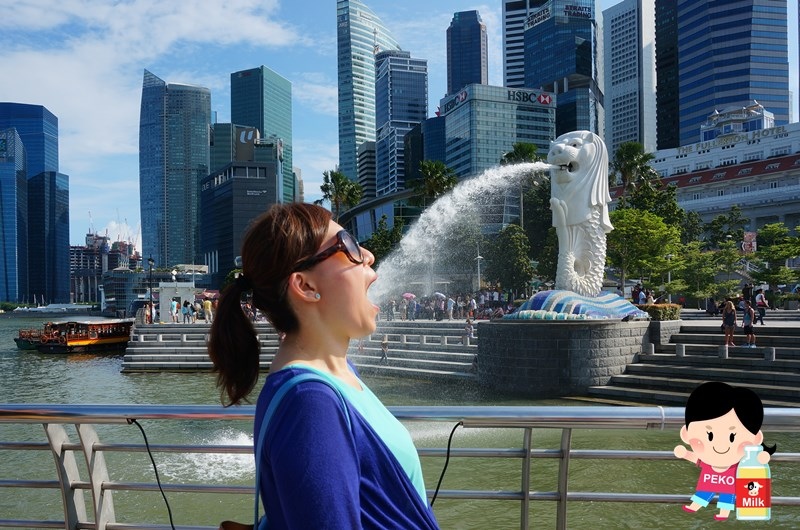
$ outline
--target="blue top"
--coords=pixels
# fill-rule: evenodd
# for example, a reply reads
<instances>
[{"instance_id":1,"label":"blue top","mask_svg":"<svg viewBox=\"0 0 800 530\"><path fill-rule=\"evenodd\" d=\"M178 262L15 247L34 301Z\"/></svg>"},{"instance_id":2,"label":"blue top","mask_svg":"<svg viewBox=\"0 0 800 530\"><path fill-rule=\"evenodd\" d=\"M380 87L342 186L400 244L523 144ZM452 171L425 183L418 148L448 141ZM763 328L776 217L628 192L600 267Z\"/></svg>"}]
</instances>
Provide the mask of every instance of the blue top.
<instances>
[{"instance_id":1,"label":"blue top","mask_svg":"<svg viewBox=\"0 0 800 530\"><path fill-rule=\"evenodd\" d=\"M321 382L311 381L302 382L291 388L278 406L267 428L261 458L260 492L271 529L318 528L344 529L373 528L436 529L438 525L426 499L419 460L409 434L363 383L360 391L326 373L304 365L293 365L273 373L267 379L257 404L255 432L259 432L262 418L271 399L284 382L300 373L315 372L333 383L349 403L346 411L334 390ZM349 413L351 428L344 415Z\"/></svg>"}]
</instances>

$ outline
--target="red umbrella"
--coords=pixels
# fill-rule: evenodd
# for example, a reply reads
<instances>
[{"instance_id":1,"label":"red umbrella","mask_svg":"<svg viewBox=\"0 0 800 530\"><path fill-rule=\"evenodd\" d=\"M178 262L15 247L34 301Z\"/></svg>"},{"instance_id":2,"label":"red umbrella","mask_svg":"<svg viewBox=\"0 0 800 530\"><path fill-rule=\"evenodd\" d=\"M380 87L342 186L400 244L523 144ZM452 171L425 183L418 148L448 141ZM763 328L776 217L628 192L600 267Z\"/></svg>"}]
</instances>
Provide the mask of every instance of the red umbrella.
<instances>
[{"instance_id":1,"label":"red umbrella","mask_svg":"<svg viewBox=\"0 0 800 530\"><path fill-rule=\"evenodd\" d=\"M403 298L408 299L412 299L416 298L416 295L412 293L408 292L402 295Z\"/></svg>"}]
</instances>

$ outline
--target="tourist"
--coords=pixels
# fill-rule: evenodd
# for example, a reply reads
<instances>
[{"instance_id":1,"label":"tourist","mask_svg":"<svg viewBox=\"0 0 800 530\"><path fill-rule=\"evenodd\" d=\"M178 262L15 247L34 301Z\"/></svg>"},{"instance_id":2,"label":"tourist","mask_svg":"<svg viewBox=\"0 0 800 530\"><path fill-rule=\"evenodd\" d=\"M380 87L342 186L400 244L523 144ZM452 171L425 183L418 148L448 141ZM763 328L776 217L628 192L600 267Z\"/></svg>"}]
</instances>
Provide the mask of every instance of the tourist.
<instances>
[{"instance_id":1,"label":"tourist","mask_svg":"<svg viewBox=\"0 0 800 530\"><path fill-rule=\"evenodd\" d=\"M756 321L760 320L761 325L764 325L764 318L766 310L769 306L769 304L764 294L763 289L759 288L756 292L755 300L758 314Z\"/></svg>"},{"instance_id":2,"label":"tourist","mask_svg":"<svg viewBox=\"0 0 800 530\"><path fill-rule=\"evenodd\" d=\"M745 307L742 320L742 325L744 333L746 336L746 347L751 348L756 348L753 326L755 319L755 312L749 299L744 300Z\"/></svg>"},{"instance_id":3,"label":"tourist","mask_svg":"<svg viewBox=\"0 0 800 530\"><path fill-rule=\"evenodd\" d=\"M733 337L737 320L737 313L732 301L727 300L722 311L722 319L723 321L722 326L725 337L725 344L728 346L735 346Z\"/></svg>"},{"instance_id":4,"label":"tourist","mask_svg":"<svg viewBox=\"0 0 800 530\"><path fill-rule=\"evenodd\" d=\"M205 322L209 324L213 322L213 313L211 300L207 297L205 297L203 303L203 310Z\"/></svg>"},{"instance_id":5,"label":"tourist","mask_svg":"<svg viewBox=\"0 0 800 530\"><path fill-rule=\"evenodd\" d=\"M381 361L387 361L388 363L388 335L384 333L381 343L381 348L382 354Z\"/></svg>"},{"instance_id":6,"label":"tourist","mask_svg":"<svg viewBox=\"0 0 800 530\"><path fill-rule=\"evenodd\" d=\"M217 381L230 405L242 402L255 387L259 376L259 342L257 332L240 309L240 299L245 292L252 292L252 302L285 337L279 346L257 402L255 418L255 446L263 449L256 455L258 488L270 528L349 528L378 527L431 529L439 527L427 500L419 457L408 431L380 402L362 381L346 356L351 339L373 334L378 308L367 298L367 290L377 277L373 270L374 256L331 219L330 211L312 204L291 203L276 205L252 223L242 245L242 273L222 294L211 329L209 352L217 373ZM283 399L261 429L267 408L280 391ZM281 388L301 374L313 379Z\"/></svg>"}]
</instances>

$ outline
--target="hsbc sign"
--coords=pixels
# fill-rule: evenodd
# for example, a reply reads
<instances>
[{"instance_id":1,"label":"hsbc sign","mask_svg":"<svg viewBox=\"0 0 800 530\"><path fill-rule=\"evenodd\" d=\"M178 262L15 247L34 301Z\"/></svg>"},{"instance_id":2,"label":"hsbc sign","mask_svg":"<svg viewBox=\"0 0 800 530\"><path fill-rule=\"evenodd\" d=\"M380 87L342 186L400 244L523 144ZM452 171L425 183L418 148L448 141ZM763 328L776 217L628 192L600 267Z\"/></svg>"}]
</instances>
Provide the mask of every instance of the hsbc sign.
<instances>
[{"instance_id":1,"label":"hsbc sign","mask_svg":"<svg viewBox=\"0 0 800 530\"><path fill-rule=\"evenodd\" d=\"M508 101L513 101L527 103L538 103L542 105L548 106L552 105L553 101L552 95L544 92L541 93L517 90L509 90L507 97Z\"/></svg>"}]
</instances>

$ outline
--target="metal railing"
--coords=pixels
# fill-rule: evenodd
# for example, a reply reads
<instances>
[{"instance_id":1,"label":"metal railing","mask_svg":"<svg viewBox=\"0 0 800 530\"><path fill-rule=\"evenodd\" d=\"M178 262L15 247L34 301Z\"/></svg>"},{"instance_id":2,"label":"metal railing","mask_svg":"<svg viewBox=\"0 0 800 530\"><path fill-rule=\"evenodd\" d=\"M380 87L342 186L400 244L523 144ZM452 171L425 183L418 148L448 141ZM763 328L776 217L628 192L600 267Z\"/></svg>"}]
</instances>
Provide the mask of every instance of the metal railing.
<instances>
[{"instance_id":1,"label":"metal railing","mask_svg":"<svg viewBox=\"0 0 800 530\"><path fill-rule=\"evenodd\" d=\"M437 498L461 501L492 499L520 503L519 528L530 528L529 514L531 501L548 501L556 503L556 528L567 529L567 503L571 501L658 503L687 503L688 495L635 493L585 492L570 490L570 463L576 459L602 459L675 460L672 451L572 449L572 431L584 429L677 430L682 426L684 410L676 407L516 406L437 407L400 406L389 409L402 422L461 422L465 429L519 429L522 433L522 446L518 448L457 448L450 451L450 458L482 458L519 459L519 490L448 489L439 491ZM135 420L186 421L238 420L252 423L254 411L252 406L230 408L188 405L90 405L0 404L0 426L15 424L41 424L44 428L42 441L0 440L0 459L6 451L29 450L51 452L55 462L54 480L0 479L0 499L10 490L60 489L65 520L0 519L0 527L52 528L111 530L153 529L170 527L144 522L117 522L112 493L122 491L158 491L158 484L111 481L105 456L114 453L146 452L145 444L102 443L94 426L109 424L127 424ZM253 445L149 445L152 453L190 453L251 454ZM763 429L771 433L800 432L800 409L765 409ZM556 491L530 491L530 478L534 459L557 459ZM167 492L240 494L252 498L254 487L222 484L169 484L163 486ZM534 429L561 430L560 443L558 449L535 449L532 442ZM800 506L800 496L772 497L774 506ZM423 448L418 451L423 458L446 456L446 448ZM773 458L774 462L800 462L800 453L778 453ZM75 425L78 440L71 440L65 426ZM176 526L184 530L212 529L216 526ZM84 499L84 491L90 491L91 499Z\"/></svg>"}]
</instances>

